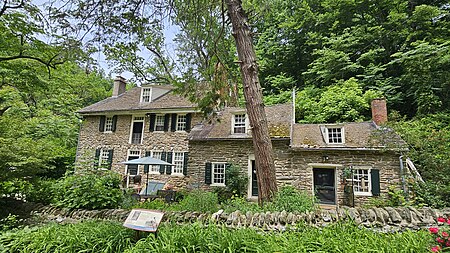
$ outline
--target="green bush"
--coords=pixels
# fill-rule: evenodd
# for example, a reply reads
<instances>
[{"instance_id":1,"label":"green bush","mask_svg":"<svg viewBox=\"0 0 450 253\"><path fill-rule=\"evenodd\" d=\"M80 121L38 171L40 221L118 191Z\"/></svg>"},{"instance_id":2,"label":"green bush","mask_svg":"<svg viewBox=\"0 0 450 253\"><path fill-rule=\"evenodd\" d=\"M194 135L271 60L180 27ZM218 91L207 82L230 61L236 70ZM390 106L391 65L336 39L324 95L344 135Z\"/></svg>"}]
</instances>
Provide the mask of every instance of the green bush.
<instances>
[{"instance_id":1,"label":"green bush","mask_svg":"<svg viewBox=\"0 0 450 253\"><path fill-rule=\"evenodd\" d=\"M248 176L243 174L241 168L235 165L231 165L229 168L228 166L225 173L226 183L226 187L214 187L213 191L217 194L220 203L221 203L235 196L240 197L245 196L247 192Z\"/></svg>"},{"instance_id":2,"label":"green bush","mask_svg":"<svg viewBox=\"0 0 450 253\"><path fill-rule=\"evenodd\" d=\"M58 182L56 194L55 198L57 206L71 209L75 209L79 208L88 209L118 208L122 204L124 195L120 187L121 180L119 174L107 171L98 171L96 172L87 172L84 174L75 174L66 176L66 177Z\"/></svg>"},{"instance_id":3,"label":"green bush","mask_svg":"<svg viewBox=\"0 0 450 253\"><path fill-rule=\"evenodd\" d=\"M267 233L248 228L236 229L231 229L221 226L194 224L188 225L164 225L160 228L157 240L152 235L138 242L133 248L127 249L126 253L142 252L165 253L181 252L185 253L196 252L393 252L427 252L432 238L426 231L395 233L379 233L360 228L352 224L336 224L323 228L305 227L299 227L297 232L290 231L285 233L271 232Z\"/></svg>"},{"instance_id":4,"label":"green bush","mask_svg":"<svg viewBox=\"0 0 450 253\"><path fill-rule=\"evenodd\" d=\"M181 211L187 211L208 212L216 212L218 209L218 198L216 193L199 190L195 190L187 194L182 201L180 201L178 205L176 205L177 209Z\"/></svg>"},{"instance_id":5,"label":"green bush","mask_svg":"<svg viewBox=\"0 0 450 253\"><path fill-rule=\"evenodd\" d=\"M24 193L26 197L26 200L30 202L41 203L45 205L49 204L54 202L54 197L57 186L57 181L53 179L44 179L36 178L36 179L32 181L30 185L24 190Z\"/></svg>"},{"instance_id":6,"label":"green bush","mask_svg":"<svg viewBox=\"0 0 450 253\"><path fill-rule=\"evenodd\" d=\"M39 228L28 229L28 228L14 232L5 233L0 236L0 249L4 252L14 253L17 252L38 252L42 253L49 252L65 252L69 253L76 252L109 252L113 253L118 252L122 252L126 249L132 247L134 231L123 227L122 225L116 222L100 221L88 221L80 223L63 225L52 224Z\"/></svg>"},{"instance_id":7,"label":"green bush","mask_svg":"<svg viewBox=\"0 0 450 253\"><path fill-rule=\"evenodd\" d=\"M270 211L276 211L297 212L302 212L311 211L316 208L316 199L312 196L303 191L298 190L292 186L283 186L276 194L272 202L268 203L264 208L265 210Z\"/></svg>"},{"instance_id":8,"label":"green bush","mask_svg":"<svg viewBox=\"0 0 450 253\"><path fill-rule=\"evenodd\" d=\"M450 207L450 185L446 184L442 184L437 182L428 181L424 183L416 183L411 185L410 188L413 193L413 200L416 205L423 205L434 208L439 208Z\"/></svg>"},{"instance_id":9,"label":"green bush","mask_svg":"<svg viewBox=\"0 0 450 253\"><path fill-rule=\"evenodd\" d=\"M243 213L250 211L254 213L257 212L261 212L264 210L257 204L259 203L249 201L244 197L233 197L221 203L221 207L225 212L229 213L233 212L237 210L241 211Z\"/></svg>"}]
</instances>

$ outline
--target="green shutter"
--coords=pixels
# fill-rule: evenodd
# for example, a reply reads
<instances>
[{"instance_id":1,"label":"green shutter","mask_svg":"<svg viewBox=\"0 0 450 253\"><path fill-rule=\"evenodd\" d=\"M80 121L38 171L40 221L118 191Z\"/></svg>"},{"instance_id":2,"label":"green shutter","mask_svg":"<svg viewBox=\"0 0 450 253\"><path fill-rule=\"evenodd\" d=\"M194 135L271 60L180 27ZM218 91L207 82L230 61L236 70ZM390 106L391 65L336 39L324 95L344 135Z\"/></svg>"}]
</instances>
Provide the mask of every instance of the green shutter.
<instances>
[{"instance_id":1,"label":"green shutter","mask_svg":"<svg viewBox=\"0 0 450 253\"><path fill-rule=\"evenodd\" d=\"M188 160L188 154L190 153L186 152L184 154L183 169L183 175L187 176L187 172Z\"/></svg>"},{"instance_id":2,"label":"green shutter","mask_svg":"<svg viewBox=\"0 0 450 253\"><path fill-rule=\"evenodd\" d=\"M100 132L104 132L105 128L105 126L106 116L100 116L99 129Z\"/></svg>"},{"instance_id":3,"label":"green shutter","mask_svg":"<svg viewBox=\"0 0 450 253\"><path fill-rule=\"evenodd\" d=\"M186 132L190 132L191 128L191 126L192 114L190 113L189 112L186 116Z\"/></svg>"},{"instance_id":4,"label":"green shutter","mask_svg":"<svg viewBox=\"0 0 450 253\"><path fill-rule=\"evenodd\" d=\"M172 163L173 152L168 152L167 155L167 160L166 160L168 163ZM172 171L172 166L168 166L170 165L164 167L166 167L166 174L170 175Z\"/></svg>"},{"instance_id":5,"label":"green shutter","mask_svg":"<svg viewBox=\"0 0 450 253\"><path fill-rule=\"evenodd\" d=\"M96 148L95 154L94 167L97 168L98 168L99 164L99 161L101 150L99 147L97 150Z\"/></svg>"},{"instance_id":6,"label":"green shutter","mask_svg":"<svg viewBox=\"0 0 450 253\"><path fill-rule=\"evenodd\" d=\"M160 174L164 174L165 172L165 165L160 165L160 166L159 170ZM166 159L166 152L162 152L161 155L161 160L165 161Z\"/></svg>"},{"instance_id":7,"label":"green shutter","mask_svg":"<svg viewBox=\"0 0 450 253\"><path fill-rule=\"evenodd\" d=\"M108 169L110 170L112 166L113 160L113 149L109 149L111 150L108 150Z\"/></svg>"},{"instance_id":8,"label":"green shutter","mask_svg":"<svg viewBox=\"0 0 450 253\"><path fill-rule=\"evenodd\" d=\"M371 172L371 177L372 195L375 196L379 196L380 194L380 179L379 170L377 169L372 169Z\"/></svg>"},{"instance_id":9,"label":"green shutter","mask_svg":"<svg viewBox=\"0 0 450 253\"><path fill-rule=\"evenodd\" d=\"M150 114L149 121L149 131L152 132L154 131L155 126L156 114L152 114L154 113Z\"/></svg>"},{"instance_id":10,"label":"green shutter","mask_svg":"<svg viewBox=\"0 0 450 253\"><path fill-rule=\"evenodd\" d=\"M149 165L147 164L148 165L144 165L144 173L148 173L149 171ZM151 156L151 151L146 151L145 153L145 157Z\"/></svg>"},{"instance_id":11,"label":"green shutter","mask_svg":"<svg viewBox=\"0 0 450 253\"><path fill-rule=\"evenodd\" d=\"M226 186L229 176L229 171L231 167L231 164L229 163L228 162L225 166L225 184Z\"/></svg>"},{"instance_id":12,"label":"green shutter","mask_svg":"<svg viewBox=\"0 0 450 253\"><path fill-rule=\"evenodd\" d=\"M210 185L212 182L212 163L208 162L206 163L205 164L205 184Z\"/></svg>"},{"instance_id":13,"label":"green shutter","mask_svg":"<svg viewBox=\"0 0 450 253\"><path fill-rule=\"evenodd\" d=\"M170 129L169 128L170 114L165 114L164 117L164 132L166 132Z\"/></svg>"},{"instance_id":14,"label":"green shutter","mask_svg":"<svg viewBox=\"0 0 450 253\"><path fill-rule=\"evenodd\" d=\"M174 132L176 131L177 125L177 114L171 114L171 131Z\"/></svg>"},{"instance_id":15,"label":"green shutter","mask_svg":"<svg viewBox=\"0 0 450 253\"><path fill-rule=\"evenodd\" d=\"M115 132L116 130L117 116L118 115L114 115L112 118L112 132Z\"/></svg>"}]
</instances>

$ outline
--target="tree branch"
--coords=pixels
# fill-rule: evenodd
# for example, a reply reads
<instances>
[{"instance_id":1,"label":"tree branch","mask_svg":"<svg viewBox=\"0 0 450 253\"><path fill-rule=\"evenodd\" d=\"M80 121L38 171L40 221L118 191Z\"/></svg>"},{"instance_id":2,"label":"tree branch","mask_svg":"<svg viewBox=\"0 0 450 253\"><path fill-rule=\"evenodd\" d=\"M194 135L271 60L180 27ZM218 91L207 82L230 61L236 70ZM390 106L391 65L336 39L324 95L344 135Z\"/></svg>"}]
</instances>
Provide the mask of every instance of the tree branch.
<instances>
[{"instance_id":1,"label":"tree branch","mask_svg":"<svg viewBox=\"0 0 450 253\"><path fill-rule=\"evenodd\" d=\"M0 17L5 13L7 9L18 9L23 7L24 5L24 0L20 0L22 1L17 5L13 6L8 5L7 0L3 0L3 5L1 9L0 10Z\"/></svg>"}]
</instances>

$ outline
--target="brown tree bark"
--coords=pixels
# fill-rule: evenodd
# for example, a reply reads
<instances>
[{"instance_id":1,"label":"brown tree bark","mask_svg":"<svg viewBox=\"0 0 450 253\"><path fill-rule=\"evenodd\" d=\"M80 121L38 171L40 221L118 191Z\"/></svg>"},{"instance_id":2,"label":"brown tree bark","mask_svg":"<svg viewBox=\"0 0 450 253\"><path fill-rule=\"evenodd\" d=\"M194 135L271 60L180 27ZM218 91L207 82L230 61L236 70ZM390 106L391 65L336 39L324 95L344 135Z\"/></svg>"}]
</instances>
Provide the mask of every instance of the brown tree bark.
<instances>
[{"instance_id":1,"label":"brown tree bark","mask_svg":"<svg viewBox=\"0 0 450 253\"><path fill-rule=\"evenodd\" d=\"M236 43L241 72L243 81L244 95L246 102L247 115L248 115L253 142L255 157L256 169L256 173L258 184L258 201L261 206L265 201L270 201L277 189L274 160L273 159L272 145L268 129L268 124L264 108L262 97L262 93L258 75L258 68L252 40L252 35L246 14L242 7L242 0L224 0L227 5L228 14L232 23L233 33Z\"/></svg>"}]
</instances>

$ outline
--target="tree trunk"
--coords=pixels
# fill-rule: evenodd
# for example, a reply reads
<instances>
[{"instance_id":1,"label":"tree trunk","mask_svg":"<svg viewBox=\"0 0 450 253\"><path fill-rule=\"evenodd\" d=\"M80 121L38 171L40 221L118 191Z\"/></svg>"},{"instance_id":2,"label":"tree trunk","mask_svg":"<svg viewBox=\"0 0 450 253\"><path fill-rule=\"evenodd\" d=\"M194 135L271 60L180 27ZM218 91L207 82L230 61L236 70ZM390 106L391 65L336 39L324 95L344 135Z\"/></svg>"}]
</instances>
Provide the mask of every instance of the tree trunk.
<instances>
[{"instance_id":1,"label":"tree trunk","mask_svg":"<svg viewBox=\"0 0 450 253\"><path fill-rule=\"evenodd\" d=\"M247 115L248 115L253 142L255 157L256 169L256 173L258 184L258 201L261 206L265 201L270 201L277 189L274 160L273 159L272 145L268 129L268 124L262 99L262 93L258 75L258 68L256 60L256 55L253 47L252 36L246 14L242 8L242 4L241 0L225 0L232 25L234 38L235 38L242 77L243 81L244 95L246 102Z\"/></svg>"}]
</instances>

